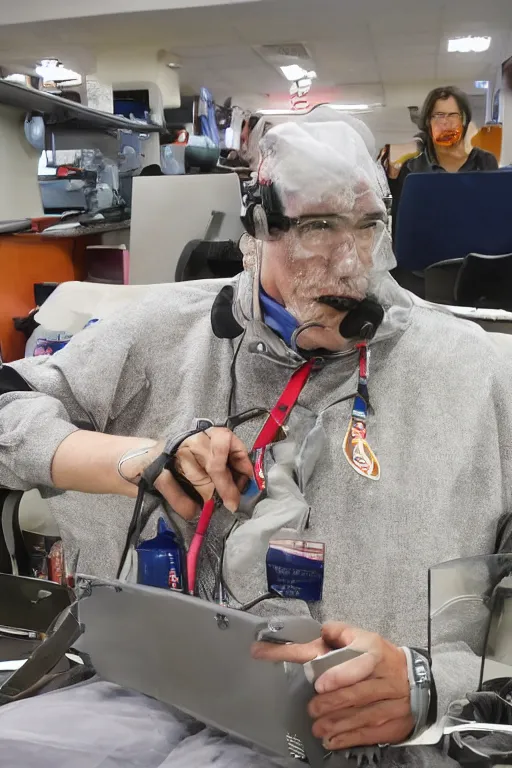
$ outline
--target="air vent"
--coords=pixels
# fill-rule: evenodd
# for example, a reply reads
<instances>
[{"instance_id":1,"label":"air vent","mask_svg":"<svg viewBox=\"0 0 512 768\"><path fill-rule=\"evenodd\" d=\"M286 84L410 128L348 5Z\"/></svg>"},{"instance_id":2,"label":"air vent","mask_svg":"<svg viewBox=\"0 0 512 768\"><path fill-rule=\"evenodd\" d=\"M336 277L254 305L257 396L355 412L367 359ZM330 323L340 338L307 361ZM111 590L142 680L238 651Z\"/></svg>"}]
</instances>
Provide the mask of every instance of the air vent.
<instances>
[{"instance_id":1,"label":"air vent","mask_svg":"<svg viewBox=\"0 0 512 768\"><path fill-rule=\"evenodd\" d=\"M268 45L256 46L254 49L263 59L275 67L285 66L294 63L304 66L304 69L314 69L310 53L304 45L300 43L285 43L287 44Z\"/></svg>"},{"instance_id":2,"label":"air vent","mask_svg":"<svg viewBox=\"0 0 512 768\"><path fill-rule=\"evenodd\" d=\"M299 43L295 44L291 43L292 44L267 45L260 46L260 52L268 57L278 57L291 58L303 60L309 60L310 55L305 46Z\"/></svg>"}]
</instances>

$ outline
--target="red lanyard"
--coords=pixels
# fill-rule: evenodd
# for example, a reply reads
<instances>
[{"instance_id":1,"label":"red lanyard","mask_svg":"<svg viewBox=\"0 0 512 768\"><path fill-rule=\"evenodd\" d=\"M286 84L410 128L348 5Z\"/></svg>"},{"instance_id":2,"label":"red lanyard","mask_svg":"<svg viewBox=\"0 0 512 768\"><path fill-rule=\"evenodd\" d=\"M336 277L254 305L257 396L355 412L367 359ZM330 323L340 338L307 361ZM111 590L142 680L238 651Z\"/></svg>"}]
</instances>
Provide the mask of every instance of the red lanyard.
<instances>
[{"instance_id":1,"label":"red lanyard","mask_svg":"<svg viewBox=\"0 0 512 768\"><path fill-rule=\"evenodd\" d=\"M280 429L284 424L299 397L301 392L307 381L316 361L312 359L301 366L298 370L294 372L255 440L252 451L256 453L254 465L256 483L261 491L265 486L263 468L263 456L265 448L274 441ZM202 544L215 508L215 500L212 498L203 505L197 527L187 554L187 572L188 592L194 595L196 580L197 566Z\"/></svg>"}]
</instances>

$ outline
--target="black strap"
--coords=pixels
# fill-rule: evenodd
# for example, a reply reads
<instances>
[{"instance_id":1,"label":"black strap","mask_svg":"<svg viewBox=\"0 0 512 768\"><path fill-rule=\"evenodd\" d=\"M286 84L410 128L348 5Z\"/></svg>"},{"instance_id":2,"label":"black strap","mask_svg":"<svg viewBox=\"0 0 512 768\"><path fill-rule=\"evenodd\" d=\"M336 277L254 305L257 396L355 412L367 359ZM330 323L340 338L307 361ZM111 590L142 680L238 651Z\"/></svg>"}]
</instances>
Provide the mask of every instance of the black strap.
<instances>
[{"instance_id":1,"label":"black strap","mask_svg":"<svg viewBox=\"0 0 512 768\"><path fill-rule=\"evenodd\" d=\"M186 493L200 506L203 502L202 498L192 485L176 470L174 459L176 452L184 440L211 427L211 422L204 420L198 420L196 429L182 433L168 442L163 452L144 471L138 485L138 493L118 568L116 578L120 579L127 557L131 548L137 546L141 531L142 514L145 494L147 493L162 498L153 484L165 469L168 469Z\"/></svg>"},{"instance_id":2,"label":"black strap","mask_svg":"<svg viewBox=\"0 0 512 768\"><path fill-rule=\"evenodd\" d=\"M0 687L0 706L21 698L32 689L54 668L70 649L82 633L82 628L75 615L72 606L54 633L43 641L21 668L14 672Z\"/></svg>"},{"instance_id":3,"label":"black strap","mask_svg":"<svg viewBox=\"0 0 512 768\"><path fill-rule=\"evenodd\" d=\"M16 370L6 365L0 365L0 395L16 391L25 391L29 392L32 391L30 386Z\"/></svg>"},{"instance_id":4,"label":"black strap","mask_svg":"<svg viewBox=\"0 0 512 768\"><path fill-rule=\"evenodd\" d=\"M23 576L31 576L30 557L25 544L19 521L19 514L20 506L24 493L21 491L12 491L6 495L2 501L0 512L1 524L1 532L11 563L11 573Z\"/></svg>"}]
</instances>

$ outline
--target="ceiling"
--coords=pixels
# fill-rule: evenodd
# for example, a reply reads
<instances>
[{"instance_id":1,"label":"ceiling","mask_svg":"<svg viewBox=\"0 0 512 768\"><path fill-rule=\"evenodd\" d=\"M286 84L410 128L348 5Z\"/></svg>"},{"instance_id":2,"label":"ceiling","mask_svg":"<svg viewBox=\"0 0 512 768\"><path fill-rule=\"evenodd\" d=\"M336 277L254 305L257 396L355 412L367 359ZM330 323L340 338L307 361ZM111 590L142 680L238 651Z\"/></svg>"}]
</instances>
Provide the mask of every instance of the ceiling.
<instances>
[{"instance_id":1,"label":"ceiling","mask_svg":"<svg viewBox=\"0 0 512 768\"><path fill-rule=\"evenodd\" d=\"M273 98L286 98L288 85L280 73L257 54L255 46L299 41L308 48L318 76L314 88L333 95L335 101L349 103L383 102L391 109L419 102L433 84L456 83L471 91L475 79L489 79L494 83L501 61L512 53L512 0L357 0L265 0L199 8L195 7L175 10L132 13L44 22L0 26L0 63L17 62L32 63L41 57L58 56L66 64L93 72L95 55L109 48L143 46L171 50L181 60L180 81L184 92L195 92L201 85L209 86L218 102L229 96L251 108L270 106ZM490 50L482 54L447 54L447 38L466 34L491 35L493 39Z\"/></svg>"}]
</instances>

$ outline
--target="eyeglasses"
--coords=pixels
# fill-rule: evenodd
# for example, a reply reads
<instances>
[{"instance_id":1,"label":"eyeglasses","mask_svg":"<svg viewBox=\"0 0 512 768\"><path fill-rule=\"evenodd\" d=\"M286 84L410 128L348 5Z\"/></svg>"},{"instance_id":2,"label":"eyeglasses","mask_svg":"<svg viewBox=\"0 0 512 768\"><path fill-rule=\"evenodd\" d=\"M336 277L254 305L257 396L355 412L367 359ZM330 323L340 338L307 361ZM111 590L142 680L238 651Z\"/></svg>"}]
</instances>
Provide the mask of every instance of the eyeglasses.
<instances>
[{"instance_id":1,"label":"eyeglasses","mask_svg":"<svg viewBox=\"0 0 512 768\"><path fill-rule=\"evenodd\" d=\"M448 113L436 112L431 117L431 121L436 123L440 123L445 122L451 125L458 125L462 121L462 117L461 113L457 112Z\"/></svg>"},{"instance_id":2,"label":"eyeglasses","mask_svg":"<svg viewBox=\"0 0 512 768\"><path fill-rule=\"evenodd\" d=\"M359 244L363 245L367 244L371 246L375 235L375 229L379 226L383 226L383 222L374 218L368 218L356 223L349 222L346 217L333 214L327 215L314 215L289 219L290 226L294 228L300 240L305 246L326 245L337 244L341 235L348 233L352 234Z\"/></svg>"}]
</instances>

